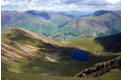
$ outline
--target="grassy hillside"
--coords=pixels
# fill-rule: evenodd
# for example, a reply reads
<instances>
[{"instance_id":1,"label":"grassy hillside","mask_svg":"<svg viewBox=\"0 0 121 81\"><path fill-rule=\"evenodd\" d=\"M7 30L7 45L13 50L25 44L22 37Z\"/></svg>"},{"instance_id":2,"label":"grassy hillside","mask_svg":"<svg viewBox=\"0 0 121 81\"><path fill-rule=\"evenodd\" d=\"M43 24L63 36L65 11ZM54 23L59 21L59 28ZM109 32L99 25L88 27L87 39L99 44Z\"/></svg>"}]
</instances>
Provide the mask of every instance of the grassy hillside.
<instances>
[{"instance_id":1,"label":"grassy hillside","mask_svg":"<svg viewBox=\"0 0 121 81\"><path fill-rule=\"evenodd\" d=\"M88 78L90 77L86 78L88 77L82 78L77 78L69 77L55 76L42 76L38 74L25 74L21 73L23 74L19 73L14 73L6 72L2 72L2 80L121 80L120 74L121 76L121 70L116 69L112 69L111 71L107 73L102 76L95 78L90 78L92 77Z\"/></svg>"},{"instance_id":2,"label":"grassy hillside","mask_svg":"<svg viewBox=\"0 0 121 81\"><path fill-rule=\"evenodd\" d=\"M55 76L43 76L39 74L32 74L18 73L6 72L2 72L2 80L75 80L75 78L71 77ZM76 78L77 80L81 78ZM11 76L11 74L12 74L12 75Z\"/></svg>"},{"instance_id":3,"label":"grassy hillside","mask_svg":"<svg viewBox=\"0 0 121 81\"><path fill-rule=\"evenodd\" d=\"M99 80L121 80L120 74L121 76L121 70L115 69L114 69L109 72L110 73L104 74L104 75L97 78Z\"/></svg>"},{"instance_id":4,"label":"grassy hillside","mask_svg":"<svg viewBox=\"0 0 121 81\"><path fill-rule=\"evenodd\" d=\"M116 52L108 51L107 50L103 51L105 46L101 43L97 42L96 39L76 39L67 41L59 40L54 40L50 39L38 34L36 34L21 28L8 28L2 32L2 71L6 73L7 72L23 73L27 74L27 78L29 76L31 76L31 74L37 74L47 76L58 76L71 77L78 73L78 72L82 71L87 68L89 68L96 64L97 63L103 62L117 57L117 56L121 51ZM81 61L73 60L72 61L71 56L75 49L82 49L88 52L89 56L90 56L90 60L85 62ZM111 41L113 42L118 43L119 46L121 44L119 40L118 35L115 36L109 36L113 39L115 37L115 40ZM23 75L19 74L21 75L17 75L17 77ZM11 73L8 73L8 77L9 75ZM3 75L2 77L7 77ZM96 49L98 49L98 53L97 51ZM108 40L109 39L105 40L108 41Z\"/></svg>"}]
</instances>

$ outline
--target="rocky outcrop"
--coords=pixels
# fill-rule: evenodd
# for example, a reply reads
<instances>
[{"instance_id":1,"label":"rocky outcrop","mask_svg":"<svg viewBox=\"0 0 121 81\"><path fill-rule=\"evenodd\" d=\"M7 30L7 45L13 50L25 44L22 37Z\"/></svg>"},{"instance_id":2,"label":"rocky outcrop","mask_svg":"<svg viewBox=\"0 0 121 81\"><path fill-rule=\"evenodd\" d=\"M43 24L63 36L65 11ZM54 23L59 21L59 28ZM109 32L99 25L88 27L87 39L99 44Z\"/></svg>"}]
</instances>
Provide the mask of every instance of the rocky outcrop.
<instances>
[{"instance_id":1,"label":"rocky outcrop","mask_svg":"<svg viewBox=\"0 0 121 81\"><path fill-rule=\"evenodd\" d=\"M121 56L120 56L117 58L113 59L106 62L96 64L94 67L86 69L83 71L77 74L75 77L86 77L84 76L89 77L91 76L92 77L97 77L102 75L108 72L112 69L121 69Z\"/></svg>"}]
</instances>

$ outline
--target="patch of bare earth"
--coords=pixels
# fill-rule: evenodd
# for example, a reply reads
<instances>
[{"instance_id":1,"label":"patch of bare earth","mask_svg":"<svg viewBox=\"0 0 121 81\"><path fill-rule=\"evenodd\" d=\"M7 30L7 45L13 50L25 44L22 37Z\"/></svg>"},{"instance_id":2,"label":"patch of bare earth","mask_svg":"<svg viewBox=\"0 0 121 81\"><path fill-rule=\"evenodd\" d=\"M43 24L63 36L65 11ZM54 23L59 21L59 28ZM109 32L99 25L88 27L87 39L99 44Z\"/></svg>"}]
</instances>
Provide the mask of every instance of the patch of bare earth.
<instances>
[{"instance_id":1,"label":"patch of bare earth","mask_svg":"<svg viewBox=\"0 0 121 81\"><path fill-rule=\"evenodd\" d=\"M28 47L29 46L18 44L20 43L16 43L17 46L21 49L26 52L31 52L38 51L36 49Z\"/></svg>"}]
</instances>

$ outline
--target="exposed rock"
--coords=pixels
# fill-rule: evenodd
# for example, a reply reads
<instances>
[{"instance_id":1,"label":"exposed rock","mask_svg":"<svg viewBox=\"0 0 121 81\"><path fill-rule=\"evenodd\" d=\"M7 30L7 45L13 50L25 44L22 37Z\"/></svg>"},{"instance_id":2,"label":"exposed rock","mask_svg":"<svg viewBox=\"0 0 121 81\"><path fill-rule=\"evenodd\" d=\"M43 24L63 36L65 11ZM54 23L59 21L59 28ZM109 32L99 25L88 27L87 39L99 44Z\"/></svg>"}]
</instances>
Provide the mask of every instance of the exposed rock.
<instances>
[{"instance_id":1,"label":"exposed rock","mask_svg":"<svg viewBox=\"0 0 121 81\"><path fill-rule=\"evenodd\" d=\"M55 63L56 61L56 59L52 58L47 56L46 59L50 62L51 62Z\"/></svg>"},{"instance_id":2,"label":"exposed rock","mask_svg":"<svg viewBox=\"0 0 121 81\"><path fill-rule=\"evenodd\" d=\"M110 60L106 62L96 64L94 67L86 69L83 71L77 74L75 77L83 77L87 76L96 77L100 76L108 72L112 69L121 69L121 56L119 56L119 57L112 60Z\"/></svg>"}]
</instances>

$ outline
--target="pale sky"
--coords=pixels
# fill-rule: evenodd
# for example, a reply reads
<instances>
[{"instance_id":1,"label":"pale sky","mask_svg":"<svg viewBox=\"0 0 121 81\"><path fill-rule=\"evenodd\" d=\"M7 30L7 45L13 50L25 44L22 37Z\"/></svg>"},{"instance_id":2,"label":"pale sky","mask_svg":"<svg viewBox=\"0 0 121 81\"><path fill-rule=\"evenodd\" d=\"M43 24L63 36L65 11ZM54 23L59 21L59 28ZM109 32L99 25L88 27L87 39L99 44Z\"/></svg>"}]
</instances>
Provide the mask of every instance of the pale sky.
<instances>
[{"instance_id":1,"label":"pale sky","mask_svg":"<svg viewBox=\"0 0 121 81\"><path fill-rule=\"evenodd\" d=\"M121 0L1 0L2 10L17 10L21 11L32 10L41 10L56 11L71 11L76 10L74 11L89 12L93 12L99 10L121 10Z\"/></svg>"}]
</instances>

